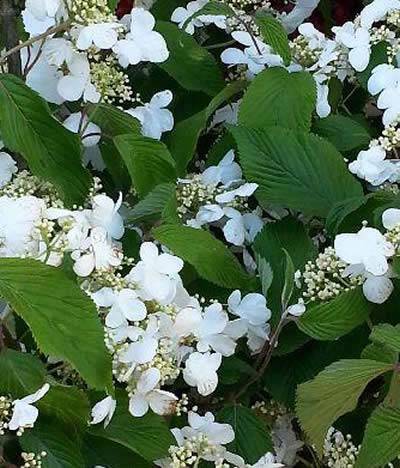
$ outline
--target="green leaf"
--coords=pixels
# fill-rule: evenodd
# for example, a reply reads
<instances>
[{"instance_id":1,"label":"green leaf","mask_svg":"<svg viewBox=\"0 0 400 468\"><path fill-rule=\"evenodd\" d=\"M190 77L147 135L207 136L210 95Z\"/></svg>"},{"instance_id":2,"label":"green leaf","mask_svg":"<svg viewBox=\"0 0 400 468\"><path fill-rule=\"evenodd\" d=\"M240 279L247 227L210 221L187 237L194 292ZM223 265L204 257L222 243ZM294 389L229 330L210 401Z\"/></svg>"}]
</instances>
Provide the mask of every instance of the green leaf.
<instances>
[{"instance_id":1,"label":"green leaf","mask_svg":"<svg viewBox=\"0 0 400 468\"><path fill-rule=\"evenodd\" d=\"M120 153L126 165L134 186L140 197L144 197L158 185L166 182L170 182L176 180L176 173L174 161L165 145L161 142L147 137L132 135L121 135L114 138L114 142Z\"/></svg>"},{"instance_id":2,"label":"green leaf","mask_svg":"<svg viewBox=\"0 0 400 468\"><path fill-rule=\"evenodd\" d=\"M5 348L0 352L0 395L9 394L15 398L20 398L33 393L39 389L44 384L46 373L43 363L36 357L32 355L12 350L13 349Z\"/></svg>"},{"instance_id":3,"label":"green leaf","mask_svg":"<svg viewBox=\"0 0 400 468\"><path fill-rule=\"evenodd\" d=\"M282 220L272 223L266 224L260 233L256 237L253 245L253 249L257 257L264 259L272 272L272 279L269 273L269 269L266 270L267 278L272 281L268 291L268 303L273 313L274 322L280 316L281 308L281 295L285 282L285 255L282 249L286 250L290 256L295 269L303 269L306 262L313 258L315 248L302 223L294 218L287 217Z\"/></svg>"},{"instance_id":4,"label":"green leaf","mask_svg":"<svg viewBox=\"0 0 400 468\"><path fill-rule=\"evenodd\" d=\"M235 433L235 440L227 446L229 450L243 457L246 462L251 464L255 463L266 453L272 450L272 443L270 435L266 426L255 414L251 409L241 406L229 406L222 409L217 416L217 420L222 423L231 424Z\"/></svg>"},{"instance_id":5,"label":"green leaf","mask_svg":"<svg viewBox=\"0 0 400 468\"><path fill-rule=\"evenodd\" d=\"M362 188L358 181L350 174L340 154L330 143L315 135L305 134L277 127L264 130L239 127L230 127L238 146L239 155L247 180L258 183L259 187L255 194L262 205L274 204L300 211L308 215L326 217L335 204L345 199L362 195Z\"/></svg>"},{"instance_id":6,"label":"green leaf","mask_svg":"<svg viewBox=\"0 0 400 468\"><path fill-rule=\"evenodd\" d=\"M346 292L342 293L334 299L326 302L322 302L316 305L308 307L304 314L297 323L299 328L313 338L319 340L333 340L348 333L366 320L373 308L373 305L365 299L361 288L357 288Z\"/></svg>"},{"instance_id":7,"label":"green leaf","mask_svg":"<svg viewBox=\"0 0 400 468\"><path fill-rule=\"evenodd\" d=\"M135 118L126 112L123 111L114 106L107 104L97 104L92 106L89 113L90 119L92 121L100 127L102 131L102 137L113 138L118 135L130 134L141 135L141 123Z\"/></svg>"},{"instance_id":8,"label":"green leaf","mask_svg":"<svg viewBox=\"0 0 400 468\"><path fill-rule=\"evenodd\" d=\"M169 139L169 146L171 153L175 160L179 176L185 176L187 166L194 156L198 140L201 134L206 127L208 121L217 109L227 101L237 94L246 86L246 82L242 81L237 81L229 84L216 96L210 102L205 109L193 115L187 119L177 123Z\"/></svg>"},{"instance_id":9,"label":"green leaf","mask_svg":"<svg viewBox=\"0 0 400 468\"><path fill-rule=\"evenodd\" d=\"M261 12L256 15L255 20L260 30L261 35L266 43L270 45L275 52L281 56L284 61L285 65L289 65L291 60L291 51L289 46L289 42L287 34L281 22L269 15L264 14Z\"/></svg>"},{"instance_id":10,"label":"green leaf","mask_svg":"<svg viewBox=\"0 0 400 468\"><path fill-rule=\"evenodd\" d=\"M372 414L367 424L359 455L357 458L356 468L371 468L385 466L400 454L400 408L390 408L380 404Z\"/></svg>"},{"instance_id":11,"label":"green leaf","mask_svg":"<svg viewBox=\"0 0 400 468\"><path fill-rule=\"evenodd\" d=\"M175 195L176 187L173 183L165 183L156 186L147 196L138 202L130 212L127 218L130 222L135 222L152 219L159 219L169 203Z\"/></svg>"},{"instance_id":12,"label":"green leaf","mask_svg":"<svg viewBox=\"0 0 400 468\"><path fill-rule=\"evenodd\" d=\"M154 237L178 256L193 266L201 277L220 286L230 288L243 288L248 286L251 279L242 268L237 259L223 243L212 236L209 232L185 226L175 225L164 225L153 230Z\"/></svg>"},{"instance_id":13,"label":"green leaf","mask_svg":"<svg viewBox=\"0 0 400 468\"><path fill-rule=\"evenodd\" d=\"M232 356L223 359L220 367L218 370L219 382L223 385L232 385L238 382L244 378L250 378L255 376L256 372L253 367L244 361L240 359L236 356Z\"/></svg>"},{"instance_id":14,"label":"green leaf","mask_svg":"<svg viewBox=\"0 0 400 468\"><path fill-rule=\"evenodd\" d=\"M166 456L170 445L174 445L175 440L163 418L151 412L140 418L134 418L128 411L128 398L120 392L118 394L116 411L109 425L105 428L101 425L91 426L88 430L89 434L101 438L115 442L133 451L145 459L151 462Z\"/></svg>"},{"instance_id":15,"label":"green leaf","mask_svg":"<svg viewBox=\"0 0 400 468\"><path fill-rule=\"evenodd\" d=\"M378 361L354 359L343 359L329 366L315 377L312 381L302 384L298 388L296 409L297 415L303 428L313 444L315 444L317 451L321 452L325 436L330 426L341 416L355 409L359 398L369 382L380 375L390 370L392 366Z\"/></svg>"},{"instance_id":16,"label":"green leaf","mask_svg":"<svg viewBox=\"0 0 400 468\"><path fill-rule=\"evenodd\" d=\"M87 436L84 440L82 451L85 459L87 468L92 468L96 466L102 466L108 468L149 468L153 467L153 464L149 463L132 451L125 447L109 440L92 436Z\"/></svg>"},{"instance_id":17,"label":"green leaf","mask_svg":"<svg viewBox=\"0 0 400 468\"><path fill-rule=\"evenodd\" d=\"M340 115L330 115L329 117L316 121L313 126L313 131L319 135L325 138L329 141L341 152L347 152L368 147L371 137L366 128L354 119Z\"/></svg>"},{"instance_id":18,"label":"green leaf","mask_svg":"<svg viewBox=\"0 0 400 468\"><path fill-rule=\"evenodd\" d=\"M388 324L381 324L374 327L371 334L370 339L374 342L384 345L389 348L398 353L400 352L400 325L395 326Z\"/></svg>"},{"instance_id":19,"label":"green leaf","mask_svg":"<svg viewBox=\"0 0 400 468\"><path fill-rule=\"evenodd\" d=\"M50 389L43 399L42 399L36 404L40 412L52 418L55 418L70 428L70 430L83 431L87 424L90 418L90 410L89 401L85 393L81 390L75 387L60 385L54 385L52 384Z\"/></svg>"},{"instance_id":20,"label":"green leaf","mask_svg":"<svg viewBox=\"0 0 400 468\"><path fill-rule=\"evenodd\" d=\"M76 439L72 437L70 431L55 419L46 419L41 416L32 429L27 430L19 439L22 447L25 452L32 452L39 455L44 450L48 455L42 459L42 468L85 468L85 463Z\"/></svg>"},{"instance_id":21,"label":"green leaf","mask_svg":"<svg viewBox=\"0 0 400 468\"><path fill-rule=\"evenodd\" d=\"M290 303L290 300L293 294L294 288L294 279L295 269L292 258L286 249L282 249L284 253L285 257L285 279L284 286L282 292L282 296L281 301L283 310L287 310L286 309Z\"/></svg>"},{"instance_id":22,"label":"green leaf","mask_svg":"<svg viewBox=\"0 0 400 468\"><path fill-rule=\"evenodd\" d=\"M0 258L0 294L9 302L16 313L22 317L29 326L40 348L44 353L61 358L69 362L82 376L90 386L102 390L107 389L112 392L111 369L111 360L104 343L104 332L94 304L88 296L61 270L30 259Z\"/></svg>"},{"instance_id":23,"label":"green leaf","mask_svg":"<svg viewBox=\"0 0 400 468\"><path fill-rule=\"evenodd\" d=\"M262 128L276 125L296 130L309 130L311 125L311 118L316 102L316 88L314 80L311 75L305 72L290 73L280 67L268 69L258 74L249 87L242 100L239 113L239 124L249 127Z\"/></svg>"},{"instance_id":24,"label":"green leaf","mask_svg":"<svg viewBox=\"0 0 400 468\"><path fill-rule=\"evenodd\" d=\"M82 165L79 137L70 132L52 116L46 102L27 86L17 77L6 74L0 74L0 127L2 138L9 149L22 155L27 162L32 173L55 185L63 199L68 205L81 204L87 196L91 182L90 175Z\"/></svg>"},{"instance_id":25,"label":"green leaf","mask_svg":"<svg viewBox=\"0 0 400 468\"><path fill-rule=\"evenodd\" d=\"M200 46L195 39L177 26L169 22L158 21L156 25L156 29L164 38L167 44L170 54L167 60L157 65L166 72L180 84L183 88L193 91L200 91L211 96L215 96L225 85L222 73L213 55L205 49Z\"/></svg>"},{"instance_id":26,"label":"green leaf","mask_svg":"<svg viewBox=\"0 0 400 468\"><path fill-rule=\"evenodd\" d=\"M392 350L386 346L382 344L378 343L371 343L365 347L360 356L364 359L369 359L396 364L398 357L398 353Z\"/></svg>"},{"instance_id":27,"label":"green leaf","mask_svg":"<svg viewBox=\"0 0 400 468\"><path fill-rule=\"evenodd\" d=\"M263 382L267 390L275 400L280 402L290 408L294 407L297 386L313 378L327 366L340 359L347 358L358 358L362 349L368 340L368 327L364 327L353 331L344 337L332 342L322 342L310 341L304 344L300 348L289 354L282 356L277 356L273 357L263 377ZM279 351L282 341L281 334L278 350Z\"/></svg>"},{"instance_id":28,"label":"green leaf","mask_svg":"<svg viewBox=\"0 0 400 468\"><path fill-rule=\"evenodd\" d=\"M266 297L271 286L273 281L273 272L271 267L269 263L260 255L257 252L255 258L257 266L257 270L260 278L262 294Z\"/></svg>"}]
</instances>

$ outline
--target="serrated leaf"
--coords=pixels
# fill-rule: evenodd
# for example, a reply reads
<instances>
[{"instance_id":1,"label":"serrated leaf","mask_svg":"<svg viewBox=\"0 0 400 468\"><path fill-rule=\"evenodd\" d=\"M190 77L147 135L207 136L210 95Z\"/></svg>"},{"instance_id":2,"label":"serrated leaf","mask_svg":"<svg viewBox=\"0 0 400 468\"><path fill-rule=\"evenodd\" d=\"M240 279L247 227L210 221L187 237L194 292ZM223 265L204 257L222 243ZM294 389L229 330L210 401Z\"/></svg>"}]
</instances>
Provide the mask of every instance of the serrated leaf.
<instances>
[{"instance_id":1,"label":"serrated leaf","mask_svg":"<svg viewBox=\"0 0 400 468\"><path fill-rule=\"evenodd\" d=\"M290 256L294 265L295 270L299 269L302 270L306 262L314 257L315 248L302 223L294 218L287 217L275 223L268 223L256 237L253 245L253 249L257 257L264 259L269 267L272 271L271 285L268 289L268 305L272 309L274 322L279 318L281 310L281 295L285 282L285 255L282 249L286 250ZM268 276L268 268L266 273Z\"/></svg>"},{"instance_id":2,"label":"serrated leaf","mask_svg":"<svg viewBox=\"0 0 400 468\"><path fill-rule=\"evenodd\" d=\"M384 466L396 458L400 453L400 408L391 408L380 405L372 414L367 424L359 455L357 456L356 468L371 468Z\"/></svg>"},{"instance_id":3,"label":"serrated leaf","mask_svg":"<svg viewBox=\"0 0 400 468\"><path fill-rule=\"evenodd\" d=\"M289 354L273 357L263 377L263 382L265 387L275 400L280 402L290 408L294 408L296 390L298 385L307 381L313 378L327 366L340 359L345 358L358 358L362 349L368 340L368 329L365 327L356 330L342 338L332 342L320 342L310 341L304 344L300 348ZM280 337L278 352L282 343Z\"/></svg>"},{"instance_id":4,"label":"serrated leaf","mask_svg":"<svg viewBox=\"0 0 400 468\"><path fill-rule=\"evenodd\" d=\"M31 259L0 258L0 293L29 326L40 349L46 354L56 356L69 362L93 388L112 391L111 368L111 360L104 343L104 332L94 304L88 296L81 290L77 284L68 278L62 270L52 267Z\"/></svg>"},{"instance_id":5,"label":"serrated leaf","mask_svg":"<svg viewBox=\"0 0 400 468\"><path fill-rule=\"evenodd\" d=\"M297 322L298 327L304 332L315 339L320 340L333 340L348 333L366 320L373 309L373 305L365 299L361 288L357 288L340 294L336 298L326 302L322 302L316 305L308 307L306 311L303 315Z\"/></svg>"},{"instance_id":6,"label":"serrated leaf","mask_svg":"<svg viewBox=\"0 0 400 468\"><path fill-rule=\"evenodd\" d=\"M137 191L140 197L144 197L158 185L164 183L174 181L176 177L175 163L169 152L167 147L161 142L147 137L132 135L121 135L114 138L114 142L124 161L133 182L133 186Z\"/></svg>"},{"instance_id":7,"label":"serrated leaf","mask_svg":"<svg viewBox=\"0 0 400 468\"><path fill-rule=\"evenodd\" d=\"M325 138L329 141L336 147L338 151L347 152L368 147L371 137L365 127L355 120L351 118L337 114L333 114L325 118L316 121L313 126L313 131L319 135Z\"/></svg>"},{"instance_id":8,"label":"serrated leaf","mask_svg":"<svg viewBox=\"0 0 400 468\"><path fill-rule=\"evenodd\" d=\"M374 327L370 337L371 341L382 344L396 352L400 353L400 325L395 326L388 324L381 324Z\"/></svg>"},{"instance_id":9,"label":"serrated leaf","mask_svg":"<svg viewBox=\"0 0 400 468\"><path fill-rule=\"evenodd\" d=\"M379 343L371 343L365 347L361 354L361 358L366 359L370 359L394 364L397 363L398 353L383 345Z\"/></svg>"},{"instance_id":10,"label":"serrated leaf","mask_svg":"<svg viewBox=\"0 0 400 468\"><path fill-rule=\"evenodd\" d=\"M141 125L138 120L126 112L108 104L97 104L92 106L91 106L89 114L91 120L101 128L102 132L102 136L112 138L118 135L129 134L133 134L140 135L141 131Z\"/></svg>"},{"instance_id":11,"label":"serrated leaf","mask_svg":"<svg viewBox=\"0 0 400 468\"><path fill-rule=\"evenodd\" d=\"M36 357L29 354L16 351L5 347L0 353L0 395L9 394L15 398L20 398L33 393L39 389L45 382L46 371L42 362Z\"/></svg>"},{"instance_id":12,"label":"serrated leaf","mask_svg":"<svg viewBox=\"0 0 400 468\"><path fill-rule=\"evenodd\" d=\"M255 20L260 30L261 35L266 43L271 46L276 53L281 56L284 61L285 65L289 65L291 60L291 52L287 33L281 22L269 15L262 14L262 12L256 15Z\"/></svg>"},{"instance_id":13,"label":"serrated leaf","mask_svg":"<svg viewBox=\"0 0 400 468\"><path fill-rule=\"evenodd\" d=\"M135 222L157 218L161 217L164 210L167 208L168 204L175 195L176 187L173 183L165 183L156 186L147 196L138 202L130 212L127 217L128 221Z\"/></svg>"},{"instance_id":14,"label":"serrated leaf","mask_svg":"<svg viewBox=\"0 0 400 468\"><path fill-rule=\"evenodd\" d=\"M46 419L40 416L33 428L26 431L19 439L22 447L25 452L39 454L44 451L47 455L42 458L42 468L85 468L85 464L78 442L75 437L72 437L70 431L58 421L55 419Z\"/></svg>"},{"instance_id":15,"label":"serrated leaf","mask_svg":"<svg viewBox=\"0 0 400 468\"><path fill-rule=\"evenodd\" d=\"M393 368L389 364L371 360L351 359L344 359L331 365L316 376L313 380L300 385L297 394L296 412L302 426L319 453L322 451L323 444L327 431L339 417L353 410L357 406L358 400L368 383L375 378Z\"/></svg>"},{"instance_id":16,"label":"serrated leaf","mask_svg":"<svg viewBox=\"0 0 400 468\"><path fill-rule=\"evenodd\" d=\"M309 130L311 125L311 118L316 102L316 85L311 75L305 72L290 73L280 67L268 69L258 74L249 87L243 98L239 112L239 123L245 127L263 128L277 125L296 130Z\"/></svg>"},{"instance_id":17,"label":"serrated leaf","mask_svg":"<svg viewBox=\"0 0 400 468\"><path fill-rule=\"evenodd\" d=\"M145 416L138 418L133 417L128 411L128 398L120 392L118 392L117 404L116 411L109 425L105 428L101 425L91 426L88 430L89 434L101 438L112 441L133 451L149 462L165 457L168 453L168 449L170 445L174 445L175 440L172 435L165 421L162 417L149 411Z\"/></svg>"},{"instance_id":18,"label":"serrated leaf","mask_svg":"<svg viewBox=\"0 0 400 468\"><path fill-rule=\"evenodd\" d=\"M349 172L339 152L328 142L319 137L277 127L271 127L264 130L239 127L230 127L238 146L239 155L247 180L258 183L259 187L255 194L261 204L269 204L278 205L300 211L306 214L326 217L335 204L348 198L362 196L363 192L360 184Z\"/></svg>"},{"instance_id":19,"label":"serrated leaf","mask_svg":"<svg viewBox=\"0 0 400 468\"><path fill-rule=\"evenodd\" d=\"M205 109L180 122L177 123L169 139L169 146L171 153L175 160L179 177L186 175L186 170L187 166L194 156L198 140L201 134L206 127L208 121L217 109L245 88L247 82L241 81L237 81L229 84L216 96L210 102Z\"/></svg>"},{"instance_id":20,"label":"serrated leaf","mask_svg":"<svg viewBox=\"0 0 400 468\"><path fill-rule=\"evenodd\" d=\"M48 392L36 405L40 412L63 423L73 431L83 431L87 424L90 418L90 410L89 401L85 393L81 390L75 387L60 385L54 385L52 384Z\"/></svg>"},{"instance_id":21,"label":"serrated leaf","mask_svg":"<svg viewBox=\"0 0 400 468\"><path fill-rule=\"evenodd\" d=\"M195 39L177 26L169 22L158 21L155 29L162 35L166 42L170 54L167 60L156 65L166 72L173 78L184 88L193 91L200 91L211 96L215 96L224 86L224 80L220 69L213 55L205 49L200 46Z\"/></svg>"},{"instance_id":22,"label":"serrated leaf","mask_svg":"<svg viewBox=\"0 0 400 468\"><path fill-rule=\"evenodd\" d=\"M242 268L237 259L223 243L212 236L209 232L185 226L175 225L164 225L153 230L153 234L156 239L171 250L175 254L193 266L201 277L220 286L230 288L241 288L248 287L251 279Z\"/></svg>"},{"instance_id":23,"label":"serrated leaf","mask_svg":"<svg viewBox=\"0 0 400 468\"><path fill-rule=\"evenodd\" d=\"M0 127L2 138L9 149L22 155L27 162L31 172L51 183L56 187L66 204L70 205L82 203L87 195L91 184L91 177L82 164L79 137L65 129L51 114L46 102L14 75L0 74Z\"/></svg>"}]
</instances>

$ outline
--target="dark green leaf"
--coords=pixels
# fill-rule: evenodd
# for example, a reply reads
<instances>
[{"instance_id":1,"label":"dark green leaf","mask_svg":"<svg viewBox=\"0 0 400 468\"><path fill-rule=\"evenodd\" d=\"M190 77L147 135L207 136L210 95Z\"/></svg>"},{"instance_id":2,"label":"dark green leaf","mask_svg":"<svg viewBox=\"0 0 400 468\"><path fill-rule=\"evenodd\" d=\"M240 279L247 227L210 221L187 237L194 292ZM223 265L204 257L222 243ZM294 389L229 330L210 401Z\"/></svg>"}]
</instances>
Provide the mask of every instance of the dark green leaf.
<instances>
[{"instance_id":1,"label":"dark green leaf","mask_svg":"<svg viewBox=\"0 0 400 468\"><path fill-rule=\"evenodd\" d=\"M333 340L348 333L366 320L373 308L373 305L365 299L361 288L358 288L342 293L334 299L326 302L322 302L316 305L308 307L304 314L297 323L300 329L312 337L319 340Z\"/></svg>"},{"instance_id":2,"label":"dark green leaf","mask_svg":"<svg viewBox=\"0 0 400 468\"><path fill-rule=\"evenodd\" d=\"M239 113L239 123L244 126L258 128L270 127L276 125L296 130L309 130L311 125L311 118L316 102L316 88L314 80L311 75L305 72L290 73L280 67L268 69L258 74L249 87L242 100Z\"/></svg>"},{"instance_id":3,"label":"dark green leaf","mask_svg":"<svg viewBox=\"0 0 400 468\"><path fill-rule=\"evenodd\" d=\"M167 182L175 181L176 177L175 163L166 146L161 142L147 137L132 135L121 135L114 138L114 142L120 153L126 165L134 186L140 197L144 197L158 185Z\"/></svg>"},{"instance_id":4,"label":"dark green leaf","mask_svg":"<svg viewBox=\"0 0 400 468\"><path fill-rule=\"evenodd\" d=\"M237 259L223 243L212 236L209 232L185 226L173 225L164 225L153 230L154 237L178 256L193 266L201 277L220 286L230 288L241 288L249 286L250 277L245 273Z\"/></svg>"},{"instance_id":5,"label":"dark green leaf","mask_svg":"<svg viewBox=\"0 0 400 468\"><path fill-rule=\"evenodd\" d=\"M371 334L370 339L374 342L382 344L396 352L400 353L400 325L395 326L388 324L381 324L374 327Z\"/></svg>"},{"instance_id":6,"label":"dark green leaf","mask_svg":"<svg viewBox=\"0 0 400 468\"><path fill-rule=\"evenodd\" d=\"M87 196L91 182L90 175L82 165L79 137L65 129L51 114L46 102L27 86L17 77L6 74L0 74L0 127L2 138L9 149L21 154L25 159L34 174L53 184L58 190L61 196L68 205L81 204Z\"/></svg>"},{"instance_id":7,"label":"dark green leaf","mask_svg":"<svg viewBox=\"0 0 400 468\"><path fill-rule=\"evenodd\" d=\"M18 315L22 317L29 326L36 341L43 352L67 360L80 373L90 386L102 390L107 389L112 392L111 367L111 360L104 343L104 332L94 304L88 296L61 270L30 259L0 258L0 293L11 305Z\"/></svg>"},{"instance_id":8,"label":"dark green leaf","mask_svg":"<svg viewBox=\"0 0 400 468\"><path fill-rule=\"evenodd\" d=\"M228 445L229 450L243 457L246 462L251 464L255 463L266 453L272 449L272 443L270 435L267 428L261 419L258 418L253 411L248 408L241 406L230 406L223 408L218 414L216 419L220 422L229 424L233 427L235 434L235 439L232 443Z\"/></svg>"},{"instance_id":9,"label":"dark green leaf","mask_svg":"<svg viewBox=\"0 0 400 468\"><path fill-rule=\"evenodd\" d=\"M137 203L127 217L128 221L135 222L152 219L159 219L169 203L175 195L176 186L171 183L165 183L157 186L144 198Z\"/></svg>"},{"instance_id":10,"label":"dark green leaf","mask_svg":"<svg viewBox=\"0 0 400 468\"><path fill-rule=\"evenodd\" d=\"M230 128L238 145L240 159L247 179L260 185L255 195L263 205L274 204L300 211L306 214L326 217L335 204L348 198L361 196L363 192L360 184L349 172L339 152L328 142L314 135L305 134L277 127L264 130L239 127Z\"/></svg>"},{"instance_id":11,"label":"dark green leaf","mask_svg":"<svg viewBox=\"0 0 400 468\"><path fill-rule=\"evenodd\" d=\"M285 65L289 65L291 60L291 51L289 46L289 42L287 34L281 22L271 16L264 14L261 12L256 15L255 21L260 30L261 35L266 43L270 45L275 52L281 56L284 61Z\"/></svg>"}]
</instances>

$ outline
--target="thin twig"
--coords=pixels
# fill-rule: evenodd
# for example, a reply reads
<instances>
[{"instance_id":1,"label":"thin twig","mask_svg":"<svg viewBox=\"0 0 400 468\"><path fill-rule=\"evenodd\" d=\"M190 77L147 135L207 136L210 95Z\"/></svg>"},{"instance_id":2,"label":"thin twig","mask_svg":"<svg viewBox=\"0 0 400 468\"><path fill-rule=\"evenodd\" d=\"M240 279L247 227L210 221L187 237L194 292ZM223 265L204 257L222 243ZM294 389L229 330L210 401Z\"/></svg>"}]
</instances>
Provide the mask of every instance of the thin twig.
<instances>
[{"instance_id":1,"label":"thin twig","mask_svg":"<svg viewBox=\"0 0 400 468\"><path fill-rule=\"evenodd\" d=\"M55 34L59 32L65 31L71 23L70 19L58 25L48 29L43 33L37 36L35 36L24 42L19 44L16 46L8 50L0 59L0 63L4 62L8 57L18 52L22 49L31 45L38 41L45 39L50 35Z\"/></svg>"}]
</instances>

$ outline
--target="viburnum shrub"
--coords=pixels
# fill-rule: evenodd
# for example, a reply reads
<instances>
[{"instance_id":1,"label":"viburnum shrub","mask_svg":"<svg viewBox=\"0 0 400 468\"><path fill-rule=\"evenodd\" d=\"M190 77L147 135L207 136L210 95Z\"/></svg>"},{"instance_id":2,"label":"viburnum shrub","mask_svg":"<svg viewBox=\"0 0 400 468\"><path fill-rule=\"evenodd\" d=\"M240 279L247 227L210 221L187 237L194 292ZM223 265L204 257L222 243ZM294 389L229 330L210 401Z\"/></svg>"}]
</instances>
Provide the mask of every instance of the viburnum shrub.
<instances>
[{"instance_id":1,"label":"viburnum shrub","mask_svg":"<svg viewBox=\"0 0 400 468\"><path fill-rule=\"evenodd\" d=\"M127 0L1 0L0 112L0 467L97 468L309 467L364 468L400 466L400 0L361 2L237 0Z\"/></svg>"}]
</instances>

